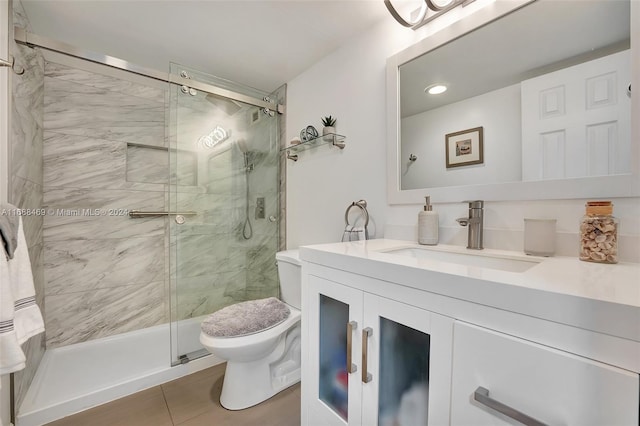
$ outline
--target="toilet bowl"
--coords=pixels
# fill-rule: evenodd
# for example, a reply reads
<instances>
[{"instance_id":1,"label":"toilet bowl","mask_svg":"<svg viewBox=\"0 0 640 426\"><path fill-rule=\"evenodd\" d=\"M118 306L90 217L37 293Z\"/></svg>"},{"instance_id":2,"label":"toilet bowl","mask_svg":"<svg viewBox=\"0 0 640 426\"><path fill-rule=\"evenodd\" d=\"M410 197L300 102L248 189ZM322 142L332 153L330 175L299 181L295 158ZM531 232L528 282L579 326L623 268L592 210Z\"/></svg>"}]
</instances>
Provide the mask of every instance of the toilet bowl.
<instances>
[{"instance_id":1,"label":"toilet bowl","mask_svg":"<svg viewBox=\"0 0 640 426\"><path fill-rule=\"evenodd\" d=\"M301 266L297 249L276 253L280 286L280 298L283 303L275 302L288 308L289 314L285 319L249 334L225 336L211 335L204 331L212 332L205 326L206 322L216 318L215 313L203 322L200 342L211 353L227 362L220 402L223 407L232 410L238 410L250 407L266 400L279 392L300 381L300 350L300 294ZM255 315L263 314L255 306L263 307L262 301L252 301L239 304L228 308L242 310L244 305Z\"/></svg>"}]
</instances>

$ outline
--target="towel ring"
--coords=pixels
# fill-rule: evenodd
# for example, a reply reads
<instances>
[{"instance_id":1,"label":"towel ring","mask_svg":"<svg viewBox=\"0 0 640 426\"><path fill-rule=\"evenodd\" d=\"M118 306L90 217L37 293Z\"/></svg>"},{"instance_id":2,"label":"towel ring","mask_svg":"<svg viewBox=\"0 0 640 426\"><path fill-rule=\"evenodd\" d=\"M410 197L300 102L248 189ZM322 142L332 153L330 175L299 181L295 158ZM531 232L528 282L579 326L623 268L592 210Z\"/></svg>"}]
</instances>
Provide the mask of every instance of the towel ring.
<instances>
[{"instance_id":1,"label":"towel ring","mask_svg":"<svg viewBox=\"0 0 640 426\"><path fill-rule=\"evenodd\" d=\"M364 200L360 200L356 202L352 202L348 207L345 212L345 225L348 226L350 225L349 220L349 214L350 210L354 207L358 207L362 212L365 218L364 228L366 229L368 225L369 221L369 214L366 207L367 207L367 202Z\"/></svg>"}]
</instances>

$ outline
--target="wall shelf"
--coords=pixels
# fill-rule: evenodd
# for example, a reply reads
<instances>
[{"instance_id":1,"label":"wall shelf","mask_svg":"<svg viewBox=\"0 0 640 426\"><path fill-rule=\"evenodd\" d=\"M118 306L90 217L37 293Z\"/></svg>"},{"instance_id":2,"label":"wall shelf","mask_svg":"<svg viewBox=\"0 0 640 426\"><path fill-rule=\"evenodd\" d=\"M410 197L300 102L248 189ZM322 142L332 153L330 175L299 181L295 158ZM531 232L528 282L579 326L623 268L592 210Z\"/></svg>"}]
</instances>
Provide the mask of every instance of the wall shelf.
<instances>
[{"instance_id":1,"label":"wall shelf","mask_svg":"<svg viewBox=\"0 0 640 426\"><path fill-rule=\"evenodd\" d=\"M280 150L286 152L287 158L294 161L298 161L298 153L310 149L325 145L331 145L343 150L346 145L346 136L333 133L329 133L309 140L296 145L290 145Z\"/></svg>"}]
</instances>

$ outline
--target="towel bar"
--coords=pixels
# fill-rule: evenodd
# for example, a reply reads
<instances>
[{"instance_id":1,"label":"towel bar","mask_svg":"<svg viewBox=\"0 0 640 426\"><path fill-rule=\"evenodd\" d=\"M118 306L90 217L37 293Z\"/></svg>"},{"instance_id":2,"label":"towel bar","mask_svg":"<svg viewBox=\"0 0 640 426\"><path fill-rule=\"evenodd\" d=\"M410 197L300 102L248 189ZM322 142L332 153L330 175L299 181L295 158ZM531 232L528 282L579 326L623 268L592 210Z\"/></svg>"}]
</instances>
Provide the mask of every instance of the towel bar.
<instances>
[{"instance_id":1,"label":"towel bar","mask_svg":"<svg viewBox=\"0 0 640 426\"><path fill-rule=\"evenodd\" d=\"M189 216L190 215L195 215L198 213L191 211L180 212L158 211L146 211L132 210L128 213L131 218L139 218L152 216L177 215Z\"/></svg>"}]
</instances>

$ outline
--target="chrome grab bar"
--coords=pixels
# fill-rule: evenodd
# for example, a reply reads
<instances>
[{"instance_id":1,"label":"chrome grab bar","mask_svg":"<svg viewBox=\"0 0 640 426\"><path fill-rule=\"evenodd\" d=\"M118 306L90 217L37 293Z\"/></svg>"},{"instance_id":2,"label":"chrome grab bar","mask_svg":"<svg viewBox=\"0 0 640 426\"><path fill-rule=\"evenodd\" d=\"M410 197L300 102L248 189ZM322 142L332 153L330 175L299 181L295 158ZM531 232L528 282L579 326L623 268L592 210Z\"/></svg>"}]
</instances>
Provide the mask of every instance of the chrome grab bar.
<instances>
[{"instance_id":1,"label":"chrome grab bar","mask_svg":"<svg viewBox=\"0 0 640 426\"><path fill-rule=\"evenodd\" d=\"M498 401L490 397L489 396L489 390L483 387L478 387L474 393L474 400L508 417L528 426L547 426L546 424L535 419L521 412Z\"/></svg>"},{"instance_id":2,"label":"chrome grab bar","mask_svg":"<svg viewBox=\"0 0 640 426\"><path fill-rule=\"evenodd\" d=\"M178 215L187 216L196 215L197 213L193 211L178 212L160 211L149 211L131 210L128 215L132 218L140 218L154 216L159 216Z\"/></svg>"}]
</instances>

